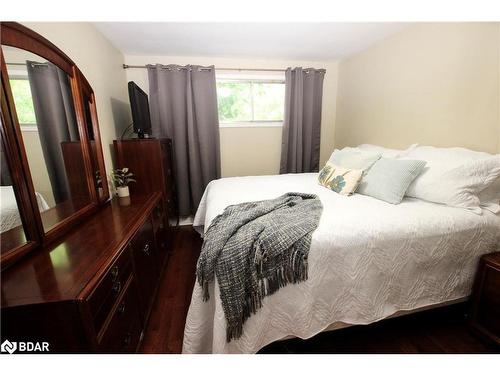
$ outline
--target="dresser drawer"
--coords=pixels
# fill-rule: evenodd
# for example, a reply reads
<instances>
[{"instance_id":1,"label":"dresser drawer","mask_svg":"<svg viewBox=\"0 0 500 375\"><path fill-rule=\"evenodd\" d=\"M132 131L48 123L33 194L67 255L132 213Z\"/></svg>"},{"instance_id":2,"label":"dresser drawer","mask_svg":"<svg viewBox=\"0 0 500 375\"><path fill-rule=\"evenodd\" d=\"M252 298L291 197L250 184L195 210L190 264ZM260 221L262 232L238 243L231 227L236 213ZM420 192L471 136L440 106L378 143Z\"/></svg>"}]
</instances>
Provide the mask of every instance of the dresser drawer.
<instances>
[{"instance_id":1,"label":"dresser drawer","mask_svg":"<svg viewBox=\"0 0 500 375\"><path fill-rule=\"evenodd\" d=\"M158 230L164 229L163 228L165 224L165 219L166 215L165 214L165 207L162 199L154 209L152 213L153 223L153 227L155 232Z\"/></svg>"},{"instance_id":2,"label":"dresser drawer","mask_svg":"<svg viewBox=\"0 0 500 375\"><path fill-rule=\"evenodd\" d=\"M131 242L133 256L135 260L141 259L140 263L144 262L149 264L150 262L153 266L149 266L149 272L153 274L158 274L157 253L153 228L153 223L154 221L151 216L144 222L144 223L136 234L133 238ZM138 253L141 256L137 257Z\"/></svg>"},{"instance_id":3,"label":"dresser drawer","mask_svg":"<svg viewBox=\"0 0 500 375\"><path fill-rule=\"evenodd\" d=\"M132 272L132 264L130 250L129 246L127 246L115 262L113 263L99 283L88 298L88 303L90 312L93 318L94 325L96 333L100 331L104 322L110 313L112 308L119 296L125 284Z\"/></svg>"},{"instance_id":4,"label":"dresser drawer","mask_svg":"<svg viewBox=\"0 0 500 375\"><path fill-rule=\"evenodd\" d=\"M134 237L132 241L132 251L134 264L135 274L137 278L137 282L141 306L144 319L147 320L158 281L159 276L161 259L158 255L155 240L151 217L143 225Z\"/></svg>"},{"instance_id":5,"label":"dresser drawer","mask_svg":"<svg viewBox=\"0 0 500 375\"><path fill-rule=\"evenodd\" d=\"M118 301L114 306L113 312L106 325L100 340L99 351L107 353L131 353L135 352L140 341L142 330L141 318L138 306L137 295L137 291L135 287L133 276L130 276L126 283Z\"/></svg>"},{"instance_id":6,"label":"dresser drawer","mask_svg":"<svg viewBox=\"0 0 500 375\"><path fill-rule=\"evenodd\" d=\"M160 267L160 271L162 270L168 257L168 251L170 246L169 239L170 229L168 225L168 221L165 207L162 200L153 211L152 218L153 216L153 225L159 263Z\"/></svg>"}]
</instances>

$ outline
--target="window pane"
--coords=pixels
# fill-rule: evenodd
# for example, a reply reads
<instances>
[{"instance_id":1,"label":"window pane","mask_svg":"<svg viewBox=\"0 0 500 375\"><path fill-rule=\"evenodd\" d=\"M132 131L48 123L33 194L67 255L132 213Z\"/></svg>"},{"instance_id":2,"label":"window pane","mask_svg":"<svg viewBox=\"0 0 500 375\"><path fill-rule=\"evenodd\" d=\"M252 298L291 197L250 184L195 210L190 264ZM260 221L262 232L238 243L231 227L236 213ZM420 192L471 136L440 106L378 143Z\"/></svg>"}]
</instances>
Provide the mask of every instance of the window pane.
<instances>
[{"instance_id":1,"label":"window pane","mask_svg":"<svg viewBox=\"0 0 500 375\"><path fill-rule=\"evenodd\" d=\"M217 84L217 94L219 118L220 121L252 121L251 96L251 86L249 82L224 82L219 81Z\"/></svg>"},{"instance_id":2,"label":"window pane","mask_svg":"<svg viewBox=\"0 0 500 375\"><path fill-rule=\"evenodd\" d=\"M253 83L254 107L254 121L283 121L285 92L285 85L281 83Z\"/></svg>"},{"instance_id":3,"label":"window pane","mask_svg":"<svg viewBox=\"0 0 500 375\"><path fill-rule=\"evenodd\" d=\"M18 118L20 124L36 124L35 114L31 95L30 84L28 79L11 79L10 82L11 87L17 114Z\"/></svg>"}]
</instances>

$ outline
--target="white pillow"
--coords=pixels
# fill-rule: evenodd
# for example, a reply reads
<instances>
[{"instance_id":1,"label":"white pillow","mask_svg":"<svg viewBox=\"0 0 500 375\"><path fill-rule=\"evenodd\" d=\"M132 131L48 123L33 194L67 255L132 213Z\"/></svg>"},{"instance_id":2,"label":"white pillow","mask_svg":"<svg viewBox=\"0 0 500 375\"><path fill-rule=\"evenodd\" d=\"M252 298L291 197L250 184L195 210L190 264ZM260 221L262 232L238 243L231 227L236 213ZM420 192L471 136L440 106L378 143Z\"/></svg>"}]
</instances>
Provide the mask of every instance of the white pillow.
<instances>
[{"instance_id":1,"label":"white pillow","mask_svg":"<svg viewBox=\"0 0 500 375\"><path fill-rule=\"evenodd\" d=\"M417 146L409 151L405 157L417 158L431 162L445 163L452 167L457 167L462 165L471 161L485 159L489 158L495 155L484 152L475 151L468 149L459 147L445 148L441 148L430 146Z\"/></svg>"},{"instance_id":2,"label":"white pillow","mask_svg":"<svg viewBox=\"0 0 500 375\"><path fill-rule=\"evenodd\" d=\"M489 186L485 189L479 193L478 198L479 196L481 206L495 213L500 213L500 176Z\"/></svg>"},{"instance_id":3,"label":"white pillow","mask_svg":"<svg viewBox=\"0 0 500 375\"><path fill-rule=\"evenodd\" d=\"M417 142L404 150L393 149L387 148L381 146L369 144L362 144L358 146L359 149L372 152L378 153L382 155L382 157L391 158L403 157L412 150L418 146Z\"/></svg>"},{"instance_id":4,"label":"white pillow","mask_svg":"<svg viewBox=\"0 0 500 375\"><path fill-rule=\"evenodd\" d=\"M365 171L371 167L381 156L380 153L373 152L360 150L357 148L346 147L340 150L336 149L331 155L328 161L332 164L336 165L343 168L361 170Z\"/></svg>"},{"instance_id":5,"label":"white pillow","mask_svg":"<svg viewBox=\"0 0 500 375\"><path fill-rule=\"evenodd\" d=\"M487 188L500 176L500 155L492 155L460 148L439 148L424 146L415 149L408 153L407 158L425 160L427 165L422 174L415 179L408 189L406 195L412 197L456 207L469 209L476 213L481 214L479 193ZM495 211L498 207L491 206L488 202L488 209Z\"/></svg>"}]
</instances>

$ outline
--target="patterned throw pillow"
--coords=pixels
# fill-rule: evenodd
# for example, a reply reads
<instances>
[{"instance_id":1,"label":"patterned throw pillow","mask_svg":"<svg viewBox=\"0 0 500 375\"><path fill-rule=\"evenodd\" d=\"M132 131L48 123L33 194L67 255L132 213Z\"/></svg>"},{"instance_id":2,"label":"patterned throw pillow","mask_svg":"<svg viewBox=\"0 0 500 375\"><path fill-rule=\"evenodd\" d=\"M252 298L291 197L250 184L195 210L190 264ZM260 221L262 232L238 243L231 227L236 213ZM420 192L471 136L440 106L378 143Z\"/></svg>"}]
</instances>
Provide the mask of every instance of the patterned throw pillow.
<instances>
[{"instance_id":1,"label":"patterned throw pillow","mask_svg":"<svg viewBox=\"0 0 500 375\"><path fill-rule=\"evenodd\" d=\"M328 161L324 168L320 172L318 178L319 184L333 191L342 195L351 195L355 191L361 180L363 174L363 170L343 168L336 165Z\"/></svg>"}]
</instances>

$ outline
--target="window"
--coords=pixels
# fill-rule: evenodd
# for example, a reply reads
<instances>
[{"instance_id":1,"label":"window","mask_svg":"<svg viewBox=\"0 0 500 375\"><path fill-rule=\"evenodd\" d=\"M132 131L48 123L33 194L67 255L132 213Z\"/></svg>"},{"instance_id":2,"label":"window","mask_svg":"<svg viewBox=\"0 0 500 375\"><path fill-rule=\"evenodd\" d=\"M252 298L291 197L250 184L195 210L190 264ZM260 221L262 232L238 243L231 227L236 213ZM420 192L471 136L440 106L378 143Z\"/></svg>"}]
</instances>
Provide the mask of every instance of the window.
<instances>
[{"instance_id":1,"label":"window","mask_svg":"<svg viewBox=\"0 0 500 375\"><path fill-rule=\"evenodd\" d=\"M19 123L23 126L28 126L36 128L36 120L32 97L31 93L29 80L26 78L12 78L9 80L13 96Z\"/></svg>"},{"instance_id":2,"label":"window","mask_svg":"<svg viewBox=\"0 0 500 375\"><path fill-rule=\"evenodd\" d=\"M217 93L219 120L222 126L263 126L261 125L281 126L283 121L284 113L285 85L284 80L278 79L234 78L217 77Z\"/></svg>"}]
</instances>

